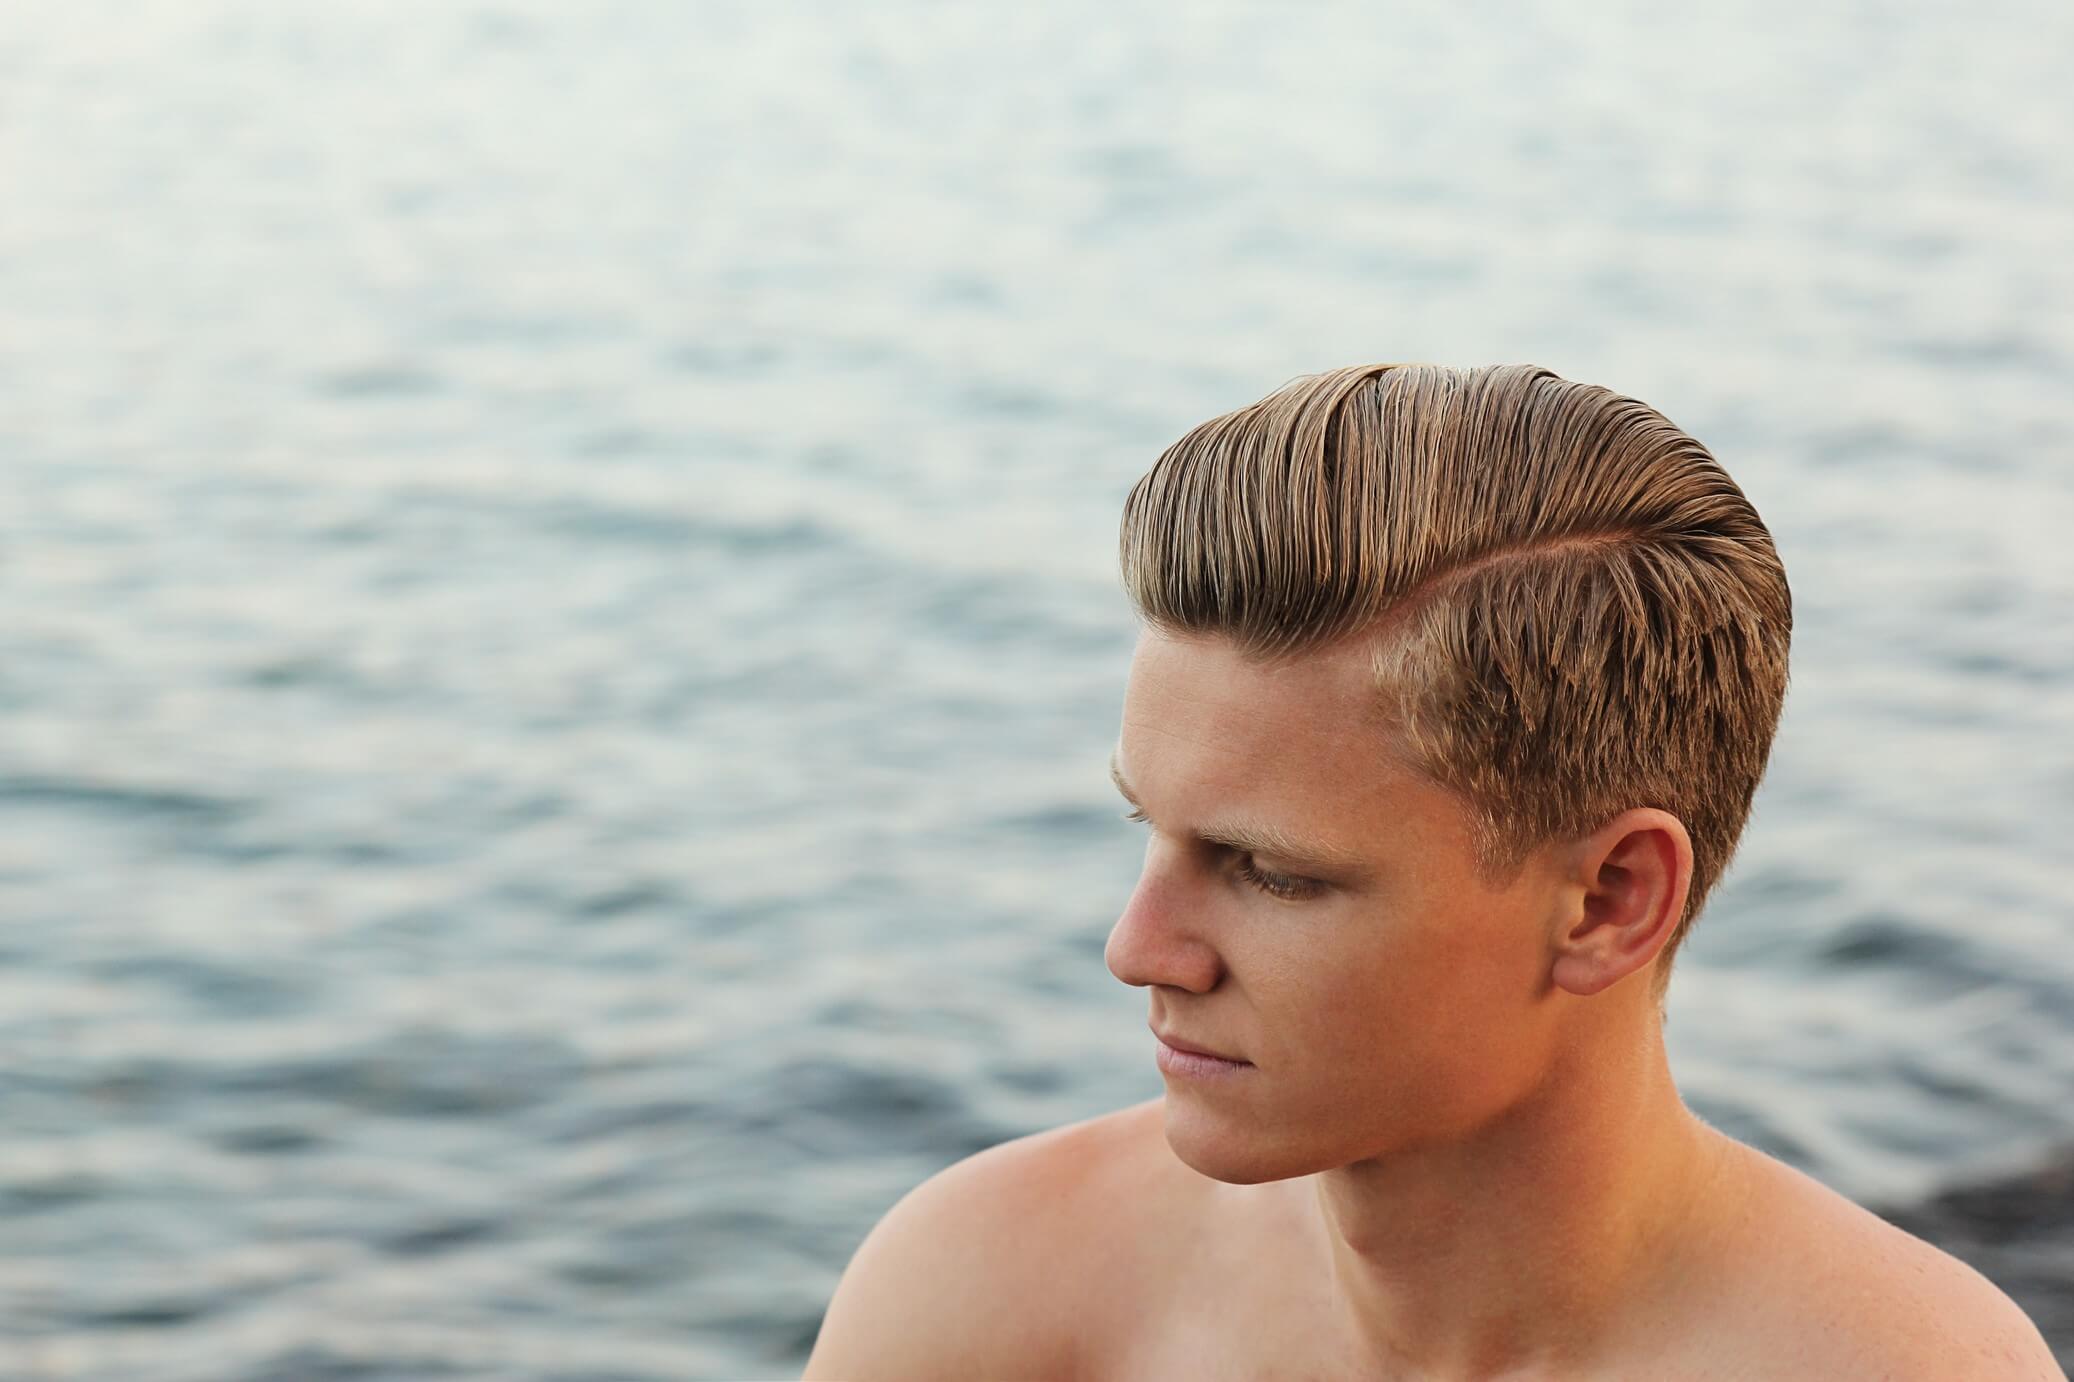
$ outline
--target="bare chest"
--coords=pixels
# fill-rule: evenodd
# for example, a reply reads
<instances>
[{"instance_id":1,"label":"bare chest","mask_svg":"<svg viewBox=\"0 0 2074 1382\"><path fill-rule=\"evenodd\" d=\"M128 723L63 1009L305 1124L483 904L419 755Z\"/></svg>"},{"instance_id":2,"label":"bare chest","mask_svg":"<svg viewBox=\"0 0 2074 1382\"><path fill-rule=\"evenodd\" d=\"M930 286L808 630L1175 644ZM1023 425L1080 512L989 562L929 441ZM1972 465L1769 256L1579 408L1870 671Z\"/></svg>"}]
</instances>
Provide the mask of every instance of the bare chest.
<instances>
[{"instance_id":1,"label":"bare chest","mask_svg":"<svg viewBox=\"0 0 2074 1382\"><path fill-rule=\"evenodd\" d=\"M1233 1320L1207 1313L1191 1319L1147 1320L1133 1335L1108 1339L1097 1352L1084 1353L1074 1376L1096 1382L1154 1377L1189 1377L1215 1382L1341 1382L1359 1377L1381 1382L1424 1382L1431 1375L1415 1367L1380 1364L1336 1346L1334 1335L1294 1336L1274 1322ZM1523 1367L1497 1374L1511 1382L1757 1382L1817 1376L1837 1360L1803 1349L1787 1337L1727 1333L1701 1322L1683 1340L1642 1342L1622 1352L1575 1363Z\"/></svg>"},{"instance_id":2,"label":"bare chest","mask_svg":"<svg viewBox=\"0 0 2074 1382\"><path fill-rule=\"evenodd\" d=\"M1168 1264L1165 1273L1139 1262L1131 1278L1098 1287L1105 1309L1080 1313L1069 1375L1090 1382L1182 1377L1212 1382L1338 1382L1360 1377L1382 1382L1423 1382L1431 1375L1416 1367L1376 1362L1374 1350L1362 1347L1325 1270L1292 1257L1280 1258L1256 1242L1230 1260L1214 1248ZM1585 1361L1523 1367L1498 1374L1509 1382L1757 1382L1849 1373L1848 1361L1808 1316L1780 1298L1769 1307L1737 1292L1652 1311L1635 1321L1625 1340Z\"/></svg>"}]
</instances>

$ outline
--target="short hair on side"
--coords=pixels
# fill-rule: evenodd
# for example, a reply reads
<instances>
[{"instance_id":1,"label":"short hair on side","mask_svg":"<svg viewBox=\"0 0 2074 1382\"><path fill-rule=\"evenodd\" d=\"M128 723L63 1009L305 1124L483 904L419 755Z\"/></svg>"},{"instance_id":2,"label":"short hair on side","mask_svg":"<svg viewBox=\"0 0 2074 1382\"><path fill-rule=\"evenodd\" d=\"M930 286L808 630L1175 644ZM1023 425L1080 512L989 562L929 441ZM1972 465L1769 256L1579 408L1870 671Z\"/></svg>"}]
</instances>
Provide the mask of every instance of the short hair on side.
<instances>
[{"instance_id":1,"label":"short hair on side","mask_svg":"<svg viewBox=\"0 0 2074 1382\"><path fill-rule=\"evenodd\" d=\"M1142 621L1167 634L1221 636L1256 663L1301 656L1349 636L1371 638L1379 703L1416 771L1458 795L1474 824L1479 875L1502 887L1542 845L1583 836L1624 810L1649 805L1677 815L1691 836L1694 871L1684 911L1656 960L1655 996L1660 1005L1676 952L1734 852L1765 769L1787 687L1792 604L1783 564L1757 511L1706 448L1644 402L1528 364L1462 368L1420 363L1353 366L1296 379L1257 402L1198 425L1167 449L1128 493L1118 544L1124 588Z\"/></svg>"}]
</instances>

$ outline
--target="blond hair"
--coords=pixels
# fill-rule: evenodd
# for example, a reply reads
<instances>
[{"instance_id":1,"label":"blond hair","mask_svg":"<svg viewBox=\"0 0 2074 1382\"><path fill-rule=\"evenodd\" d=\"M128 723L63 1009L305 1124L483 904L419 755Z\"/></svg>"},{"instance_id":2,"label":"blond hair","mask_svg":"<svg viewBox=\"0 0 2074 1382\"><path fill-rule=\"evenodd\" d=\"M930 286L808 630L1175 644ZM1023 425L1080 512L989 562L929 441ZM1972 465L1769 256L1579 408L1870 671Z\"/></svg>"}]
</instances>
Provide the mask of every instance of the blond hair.
<instances>
[{"instance_id":1,"label":"blond hair","mask_svg":"<svg viewBox=\"0 0 2074 1382\"><path fill-rule=\"evenodd\" d=\"M1767 761L1787 685L1792 600L1772 537L1740 489L1700 443L1640 401L1527 364L1464 368L1380 363L1299 378L1256 403L1198 425L1165 451L1129 493L1119 534L1123 585L1143 620L1166 633L1222 636L1255 662L1300 656L1349 635L1372 635L1378 695L1413 768L1462 799L1474 823L1480 876L1502 887L1542 845L1582 836L1625 809L1650 805L1677 815L1691 836L1694 871L1684 911L1658 958L1654 991L1660 1001L1676 951L1733 854Z\"/></svg>"}]
</instances>

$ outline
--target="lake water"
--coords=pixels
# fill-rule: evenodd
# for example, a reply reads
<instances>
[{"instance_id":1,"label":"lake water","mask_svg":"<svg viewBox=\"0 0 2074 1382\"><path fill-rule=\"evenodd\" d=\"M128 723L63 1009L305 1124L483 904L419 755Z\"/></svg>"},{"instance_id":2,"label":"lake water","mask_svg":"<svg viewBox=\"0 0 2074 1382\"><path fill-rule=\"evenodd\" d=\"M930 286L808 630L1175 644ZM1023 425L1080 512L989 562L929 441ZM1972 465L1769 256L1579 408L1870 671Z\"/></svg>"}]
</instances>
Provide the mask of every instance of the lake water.
<instances>
[{"instance_id":1,"label":"lake water","mask_svg":"<svg viewBox=\"0 0 2074 1382\"><path fill-rule=\"evenodd\" d=\"M1742 852L1680 960L1667 1038L1686 1098L1707 1117L1864 1200L1907 1202L1958 1176L2023 1165L2074 1134L2074 258L2074 110L2063 90L2074 8L2041 4L1723 7L1093 5L184 2L17 6L0 25L0 1372L9 1377L682 1379L795 1376L847 1254L891 1200L934 1169L995 1141L1158 1094L1143 996L1109 977L1100 950L1141 856L1105 776L1134 628L1114 573L1116 518L1131 481L1184 429L1306 372L1364 360L1533 361L1651 402L1712 447L1773 527L1797 597L1792 694Z\"/></svg>"}]
</instances>

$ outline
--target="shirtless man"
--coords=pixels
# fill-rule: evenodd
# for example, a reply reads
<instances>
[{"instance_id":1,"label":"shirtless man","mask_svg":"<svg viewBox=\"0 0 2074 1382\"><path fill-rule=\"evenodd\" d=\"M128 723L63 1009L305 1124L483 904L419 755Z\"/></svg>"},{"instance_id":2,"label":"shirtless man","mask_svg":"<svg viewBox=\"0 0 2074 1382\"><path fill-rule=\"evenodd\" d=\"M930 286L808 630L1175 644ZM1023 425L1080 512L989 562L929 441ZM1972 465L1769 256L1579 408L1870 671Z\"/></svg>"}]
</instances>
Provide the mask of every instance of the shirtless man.
<instances>
[{"instance_id":1,"label":"shirtless man","mask_svg":"<svg viewBox=\"0 0 2074 1382\"><path fill-rule=\"evenodd\" d=\"M1642 403L1522 365L1471 370L1401 365L1333 370L1196 428L1164 454L1129 496L1121 541L1125 584L1145 624L1131 668L1112 776L1149 832L1143 873L1107 943L1113 974L1147 990L1164 1098L997 1146L939 1173L901 1199L859 1248L832 1301L805 1376L838 1379L1862 1379L2041 1382L2062 1377L2036 1327L1974 1270L1700 1120L1683 1104L1665 1061L1662 1002L1674 951L1731 856L1765 765L1786 684L1791 597L1770 536L1741 492L1701 446Z\"/></svg>"}]
</instances>

